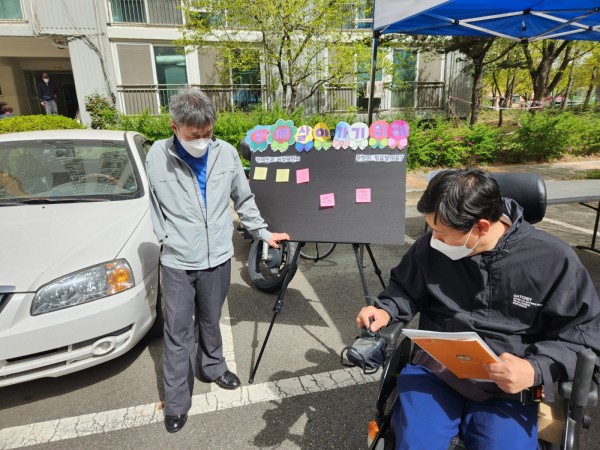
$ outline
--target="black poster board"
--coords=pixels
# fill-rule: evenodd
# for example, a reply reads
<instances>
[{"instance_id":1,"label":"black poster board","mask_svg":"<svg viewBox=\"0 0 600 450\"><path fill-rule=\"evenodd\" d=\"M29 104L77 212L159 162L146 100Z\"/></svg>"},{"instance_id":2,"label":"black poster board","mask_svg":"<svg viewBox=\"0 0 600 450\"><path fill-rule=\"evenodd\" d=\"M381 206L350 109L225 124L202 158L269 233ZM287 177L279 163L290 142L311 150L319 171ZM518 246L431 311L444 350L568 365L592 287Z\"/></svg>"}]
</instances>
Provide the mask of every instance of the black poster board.
<instances>
[{"instance_id":1,"label":"black poster board","mask_svg":"<svg viewBox=\"0 0 600 450\"><path fill-rule=\"evenodd\" d=\"M250 184L260 211L270 231L288 233L293 241L306 242L357 243L400 245L404 243L405 226L406 170L406 148L401 150L388 148L338 149L318 150L314 148L308 152L298 153L295 147L291 145L285 152L273 151L269 145L265 151L252 153L251 163ZM371 189L371 201L367 203L356 203L356 189ZM320 195L333 193L335 197L335 207L321 207ZM309 168L309 182L297 184L296 170ZM289 169L289 180L285 182L276 182L277 169ZM257 168L267 168L266 180L257 180L255 176Z\"/></svg>"}]
</instances>

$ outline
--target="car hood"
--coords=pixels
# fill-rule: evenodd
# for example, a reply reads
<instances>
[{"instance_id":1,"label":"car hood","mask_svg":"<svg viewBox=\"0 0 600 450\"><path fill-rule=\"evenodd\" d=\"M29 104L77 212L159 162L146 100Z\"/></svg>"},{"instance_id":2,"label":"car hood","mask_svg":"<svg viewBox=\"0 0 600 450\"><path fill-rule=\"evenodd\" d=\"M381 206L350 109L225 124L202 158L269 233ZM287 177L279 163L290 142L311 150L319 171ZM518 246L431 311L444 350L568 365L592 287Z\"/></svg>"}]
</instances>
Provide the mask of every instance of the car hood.
<instances>
[{"instance_id":1,"label":"car hood","mask_svg":"<svg viewBox=\"0 0 600 450\"><path fill-rule=\"evenodd\" d=\"M32 292L50 281L78 270L115 259L149 207L147 199L81 203L10 206L0 207L0 286L13 287L16 292Z\"/></svg>"}]
</instances>

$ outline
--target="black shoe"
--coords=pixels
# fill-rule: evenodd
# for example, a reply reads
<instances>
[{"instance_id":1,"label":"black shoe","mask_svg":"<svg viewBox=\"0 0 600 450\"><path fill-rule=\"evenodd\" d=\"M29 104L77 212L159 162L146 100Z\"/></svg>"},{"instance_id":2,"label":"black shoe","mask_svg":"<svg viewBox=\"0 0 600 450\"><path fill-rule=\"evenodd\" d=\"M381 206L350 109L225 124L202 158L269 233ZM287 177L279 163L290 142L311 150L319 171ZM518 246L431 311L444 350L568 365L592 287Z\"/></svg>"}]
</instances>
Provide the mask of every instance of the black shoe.
<instances>
[{"instance_id":1,"label":"black shoe","mask_svg":"<svg viewBox=\"0 0 600 450\"><path fill-rule=\"evenodd\" d=\"M164 421L166 429L169 433L174 433L180 431L186 423L188 417L187 413L182 415L165 415Z\"/></svg>"},{"instance_id":2,"label":"black shoe","mask_svg":"<svg viewBox=\"0 0 600 450\"><path fill-rule=\"evenodd\" d=\"M227 370L217 378L218 379L213 380L217 385L224 389L234 390L240 387L241 383L238 377L231 371Z\"/></svg>"}]
</instances>

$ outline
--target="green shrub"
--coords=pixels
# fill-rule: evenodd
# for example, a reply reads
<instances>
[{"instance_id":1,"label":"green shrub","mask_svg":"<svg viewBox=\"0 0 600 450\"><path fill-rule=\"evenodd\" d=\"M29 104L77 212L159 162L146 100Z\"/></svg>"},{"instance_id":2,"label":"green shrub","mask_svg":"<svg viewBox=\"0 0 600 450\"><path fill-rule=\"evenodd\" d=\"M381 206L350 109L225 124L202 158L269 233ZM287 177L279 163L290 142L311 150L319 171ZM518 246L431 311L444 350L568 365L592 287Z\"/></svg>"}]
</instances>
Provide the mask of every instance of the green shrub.
<instances>
[{"instance_id":1,"label":"green shrub","mask_svg":"<svg viewBox=\"0 0 600 450\"><path fill-rule=\"evenodd\" d=\"M399 113L390 113L381 119L390 122L400 119L409 121L410 130L407 163L408 169L443 167L478 166L493 163L518 163L553 160L568 154L578 156L600 153L600 123L597 112L579 113L557 111L538 111L534 114L527 111L513 111L513 118L520 125L498 128L495 123L479 123L471 127L464 123L457 124L452 120L439 116L427 119L421 119ZM279 119L292 120L298 126L306 124L311 126L324 121L332 130L339 121L353 123L361 120L354 111L344 114L324 114L304 115L300 109L291 115L285 110L276 105L268 110L258 107L249 111L220 112L214 131L215 136L228 142L237 148L247 132L256 126L273 124ZM134 116L119 116L114 128L139 131L153 141L171 136L170 116L164 111L156 117L147 112ZM245 166L249 165L248 161L242 160Z\"/></svg>"},{"instance_id":2,"label":"green shrub","mask_svg":"<svg viewBox=\"0 0 600 450\"><path fill-rule=\"evenodd\" d=\"M455 127L454 122L440 116L429 120L415 120L409 123L410 129L408 153L408 167L412 169L423 167L444 167L475 166L489 163L494 161L498 147L499 131L495 128L482 125L476 125L472 128L463 124Z\"/></svg>"},{"instance_id":3,"label":"green shrub","mask_svg":"<svg viewBox=\"0 0 600 450\"><path fill-rule=\"evenodd\" d=\"M590 113L586 112L581 114L570 114L569 120L565 120L561 125L559 129L568 135L568 140L566 149L567 153L576 156L589 156L600 152L600 122L597 114Z\"/></svg>"},{"instance_id":4,"label":"green shrub","mask_svg":"<svg viewBox=\"0 0 600 450\"><path fill-rule=\"evenodd\" d=\"M17 116L0 120L0 133L8 133L29 131L42 130L65 129L81 129L86 128L76 120L60 115L43 115L39 115Z\"/></svg>"},{"instance_id":5,"label":"green shrub","mask_svg":"<svg viewBox=\"0 0 600 450\"><path fill-rule=\"evenodd\" d=\"M559 114L543 111L525 114L521 117L520 126L516 131L516 141L513 148L517 155L516 162L537 161L535 162L547 161L559 158L565 155L567 146L571 137L573 131L573 125L577 126L571 113L563 112Z\"/></svg>"},{"instance_id":6,"label":"green shrub","mask_svg":"<svg viewBox=\"0 0 600 450\"><path fill-rule=\"evenodd\" d=\"M118 113L112 101L109 99L97 93L89 95L84 98L86 111L90 114L91 120L91 127L95 129L105 129L114 125L117 121Z\"/></svg>"},{"instance_id":7,"label":"green shrub","mask_svg":"<svg viewBox=\"0 0 600 450\"><path fill-rule=\"evenodd\" d=\"M163 111L158 115L151 115L148 111L144 111L142 114L136 115L120 115L116 123L113 128L131 131L136 131L142 134L152 141L163 139L170 137L173 133L170 125L171 119L169 114Z\"/></svg>"}]
</instances>

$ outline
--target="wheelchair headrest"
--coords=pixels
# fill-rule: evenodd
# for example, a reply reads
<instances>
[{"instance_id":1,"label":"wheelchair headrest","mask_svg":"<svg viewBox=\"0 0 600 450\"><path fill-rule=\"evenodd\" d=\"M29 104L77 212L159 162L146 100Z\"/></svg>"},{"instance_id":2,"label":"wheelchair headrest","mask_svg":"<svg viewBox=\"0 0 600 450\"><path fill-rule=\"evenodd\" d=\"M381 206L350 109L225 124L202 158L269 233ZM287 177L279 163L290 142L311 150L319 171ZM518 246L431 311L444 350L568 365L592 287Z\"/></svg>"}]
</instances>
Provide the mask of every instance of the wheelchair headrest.
<instances>
[{"instance_id":1,"label":"wheelchair headrest","mask_svg":"<svg viewBox=\"0 0 600 450\"><path fill-rule=\"evenodd\" d=\"M498 184L501 190L502 196L512 198L523 207L525 220L532 224L540 222L544 217L547 203L545 183L542 176L538 174L528 173L517 173L497 172L491 174Z\"/></svg>"},{"instance_id":2,"label":"wheelchair headrest","mask_svg":"<svg viewBox=\"0 0 600 450\"><path fill-rule=\"evenodd\" d=\"M524 219L531 224L539 223L544 217L547 203L546 187L542 176L538 174L530 173L496 172L489 172L499 185L502 196L510 198L516 201L524 210ZM442 170L436 170L428 173L428 180L430 180Z\"/></svg>"}]
</instances>

